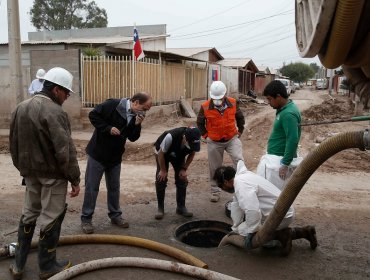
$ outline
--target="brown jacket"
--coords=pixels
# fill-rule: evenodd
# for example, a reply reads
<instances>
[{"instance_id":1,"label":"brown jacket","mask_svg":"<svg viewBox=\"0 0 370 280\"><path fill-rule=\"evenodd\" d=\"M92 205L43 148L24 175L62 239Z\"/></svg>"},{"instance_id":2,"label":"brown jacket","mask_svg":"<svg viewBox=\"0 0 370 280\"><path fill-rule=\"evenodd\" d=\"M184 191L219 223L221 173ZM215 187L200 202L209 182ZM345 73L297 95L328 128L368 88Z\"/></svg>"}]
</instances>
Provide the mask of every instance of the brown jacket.
<instances>
[{"instance_id":1,"label":"brown jacket","mask_svg":"<svg viewBox=\"0 0 370 280\"><path fill-rule=\"evenodd\" d=\"M80 170L78 164L75 146L71 137L71 132L70 125L67 114L63 111L62 107L43 94L38 94L33 97L19 104L12 114L9 139L10 145L10 151L14 166L19 170L21 175L25 177L39 177L61 179L66 179L74 185L78 185L80 181Z\"/></svg>"}]
</instances>

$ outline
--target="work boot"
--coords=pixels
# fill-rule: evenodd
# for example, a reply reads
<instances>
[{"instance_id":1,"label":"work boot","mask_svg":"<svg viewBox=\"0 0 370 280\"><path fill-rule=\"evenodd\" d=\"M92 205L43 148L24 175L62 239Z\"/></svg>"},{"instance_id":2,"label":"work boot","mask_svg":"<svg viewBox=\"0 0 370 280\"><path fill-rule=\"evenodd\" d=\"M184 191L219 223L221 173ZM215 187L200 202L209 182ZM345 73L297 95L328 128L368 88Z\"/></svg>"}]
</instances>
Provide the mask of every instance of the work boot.
<instances>
[{"instance_id":1,"label":"work boot","mask_svg":"<svg viewBox=\"0 0 370 280\"><path fill-rule=\"evenodd\" d=\"M88 234L90 234L94 233L94 226L93 226L91 221L87 221L89 222L81 222L81 228L83 232L83 233Z\"/></svg>"},{"instance_id":2,"label":"work boot","mask_svg":"<svg viewBox=\"0 0 370 280\"><path fill-rule=\"evenodd\" d=\"M55 220L45 228L45 230L40 232L38 256L39 270L40 268L39 278L42 280L47 279L63 270L71 267L71 262L67 260L57 261L56 258L56 248L59 240L61 229L61 225L64 219L65 214L67 209L67 203L65 208L61 215Z\"/></svg>"},{"instance_id":3,"label":"work boot","mask_svg":"<svg viewBox=\"0 0 370 280\"><path fill-rule=\"evenodd\" d=\"M12 275L14 280L18 280L22 279L23 273L27 258L31 245L31 243L35 228L35 224L26 224L22 222L24 216L22 216L19 223L18 234L18 241L15 248L15 257L9 268L10 272Z\"/></svg>"},{"instance_id":4,"label":"work boot","mask_svg":"<svg viewBox=\"0 0 370 280\"><path fill-rule=\"evenodd\" d=\"M280 230L277 230L275 233L274 240L278 240L281 244L282 248L281 251L281 255L284 256L288 256L291 251L292 245L292 229L288 227Z\"/></svg>"},{"instance_id":5,"label":"work boot","mask_svg":"<svg viewBox=\"0 0 370 280\"><path fill-rule=\"evenodd\" d=\"M165 188L156 186L156 191L158 207L158 211L156 215L155 214L155 219L159 220L163 219L164 215L164 206L165 192Z\"/></svg>"},{"instance_id":6,"label":"work boot","mask_svg":"<svg viewBox=\"0 0 370 280\"><path fill-rule=\"evenodd\" d=\"M177 187L176 192L176 198L177 204L176 213L185 217L193 217L193 213L189 212L186 207L185 205L186 195L186 187Z\"/></svg>"},{"instance_id":7,"label":"work boot","mask_svg":"<svg viewBox=\"0 0 370 280\"><path fill-rule=\"evenodd\" d=\"M115 217L117 218L112 218L111 221L111 223L119 227L124 228L129 228L129 223L125 221L122 217Z\"/></svg>"},{"instance_id":8,"label":"work boot","mask_svg":"<svg viewBox=\"0 0 370 280\"><path fill-rule=\"evenodd\" d=\"M310 242L310 246L312 250L317 249L315 248L319 245L318 244L316 236L316 231L314 226L307 226L305 227L294 227L292 230L292 238L293 240L297 239L304 238Z\"/></svg>"},{"instance_id":9,"label":"work boot","mask_svg":"<svg viewBox=\"0 0 370 280\"><path fill-rule=\"evenodd\" d=\"M224 236L220 243L219 243L218 247L222 247L226 245L231 244L237 247L245 249L245 238L247 237L237 234L229 234L225 236Z\"/></svg>"}]
</instances>

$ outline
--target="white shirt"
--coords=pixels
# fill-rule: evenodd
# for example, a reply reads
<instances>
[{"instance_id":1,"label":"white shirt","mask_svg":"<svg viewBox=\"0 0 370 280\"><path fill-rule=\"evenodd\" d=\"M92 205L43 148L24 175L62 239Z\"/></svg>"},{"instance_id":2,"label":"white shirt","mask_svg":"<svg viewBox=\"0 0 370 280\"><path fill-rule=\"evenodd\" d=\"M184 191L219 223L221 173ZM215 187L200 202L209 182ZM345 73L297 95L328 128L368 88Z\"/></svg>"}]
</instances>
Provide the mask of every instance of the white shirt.
<instances>
[{"instance_id":1,"label":"white shirt","mask_svg":"<svg viewBox=\"0 0 370 280\"><path fill-rule=\"evenodd\" d=\"M43 86L43 80L41 81L38 79L34 79L31 83L29 87L28 92L30 95L34 95L35 92L40 92L42 90Z\"/></svg>"},{"instance_id":2,"label":"white shirt","mask_svg":"<svg viewBox=\"0 0 370 280\"><path fill-rule=\"evenodd\" d=\"M277 187L264 178L248 170L243 161L239 161L237 165L237 169L234 181L235 194L231 206L231 217L233 220L232 230L243 236L256 232L270 213L274 206L281 192ZM293 207L290 207L285 217L286 218L294 216L294 211Z\"/></svg>"}]
</instances>

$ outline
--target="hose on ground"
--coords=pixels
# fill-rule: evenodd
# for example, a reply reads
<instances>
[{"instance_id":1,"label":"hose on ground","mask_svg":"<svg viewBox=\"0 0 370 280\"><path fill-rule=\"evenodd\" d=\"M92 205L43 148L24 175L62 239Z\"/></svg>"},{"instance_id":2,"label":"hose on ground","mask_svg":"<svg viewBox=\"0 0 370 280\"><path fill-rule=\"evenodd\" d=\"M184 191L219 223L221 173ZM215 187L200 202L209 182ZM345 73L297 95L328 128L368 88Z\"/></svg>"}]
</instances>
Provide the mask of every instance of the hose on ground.
<instances>
[{"instance_id":1,"label":"hose on ground","mask_svg":"<svg viewBox=\"0 0 370 280\"><path fill-rule=\"evenodd\" d=\"M369 149L370 142L369 137L369 132L367 130L363 131L349 132L341 133L328 139L323 142L305 158L293 173L279 197L275 205L262 227L252 239L252 248L257 248L261 246L272 239L275 231L282 221L293 202L304 185L317 168L329 158L335 154L345 149L354 148L358 148L361 150Z\"/></svg>"},{"instance_id":2,"label":"hose on ground","mask_svg":"<svg viewBox=\"0 0 370 280\"><path fill-rule=\"evenodd\" d=\"M91 234L89 235L76 235L64 236L60 237L58 245L88 244L110 244L127 245L139 247L162 253L166 255L174 258L186 264L202 268L208 268L207 264L191 255L181 250L171 246L150 240L136 237L119 235L95 234ZM9 250L6 246L0 250L0 257L9 257ZM38 247L38 241L34 240L31 244L31 248L33 249Z\"/></svg>"},{"instance_id":3,"label":"hose on ground","mask_svg":"<svg viewBox=\"0 0 370 280\"><path fill-rule=\"evenodd\" d=\"M191 255L181 250L165 244L146 239L136 237L119 235L92 234L90 235L80 235L62 236L59 241L59 245L84 244L114 244L127 245L139 247L144 248L165 254L179 260L184 263L198 267L204 268L208 268L207 264Z\"/></svg>"},{"instance_id":4,"label":"hose on ground","mask_svg":"<svg viewBox=\"0 0 370 280\"><path fill-rule=\"evenodd\" d=\"M90 261L76 265L53 276L48 280L64 280L71 279L83 273L106 268L119 267L135 267L161 270L184 274L198 279L217 280L239 280L233 277L216 272L201 268L179 263L170 261L147 258L127 257L115 257L113 258L107 258Z\"/></svg>"}]
</instances>

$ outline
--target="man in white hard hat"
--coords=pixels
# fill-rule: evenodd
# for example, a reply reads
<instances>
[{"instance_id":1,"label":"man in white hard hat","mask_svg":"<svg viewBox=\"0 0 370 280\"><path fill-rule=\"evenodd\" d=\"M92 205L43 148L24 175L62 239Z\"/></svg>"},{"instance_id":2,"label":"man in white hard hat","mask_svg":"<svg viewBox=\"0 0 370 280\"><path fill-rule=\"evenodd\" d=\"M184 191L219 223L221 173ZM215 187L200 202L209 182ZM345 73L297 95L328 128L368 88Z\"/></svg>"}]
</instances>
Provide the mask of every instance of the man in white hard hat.
<instances>
[{"instance_id":1,"label":"man in white hard hat","mask_svg":"<svg viewBox=\"0 0 370 280\"><path fill-rule=\"evenodd\" d=\"M242 148L242 144L239 138L243 132L245 121L244 116L235 98L225 96L227 91L225 84L221 81L215 81L211 84L210 91L210 99L202 104L197 117L197 125L201 132L202 136L207 142L207 146L209 166L211 190L210 202L219 202L221 190L213 179L215 170L222 165L223 161L224 151L226 151L230 156L235 166L240 159L244 161Z\"/></svg>"},{"instance_id":2,"label":"man in white hard hat","mask_svg":"<svg viewBox=\"0 0 370 280\"><path fill-rule=\"evenodd\" d=\"M25 179L26 185L25 199L18 230L18 241L16 245L15 258L10 267L10 271L14 279L21 279L25 266L37 220L40 228L40 235L38 248L38 262L40 271L39 275L40 279L46 279L72 265L68 260L56 261L56 249L60 235L61 227L67 208L66 200L68 185L70 181L72 189L69 197L75 197L79 195L80 171L76 155L76 150L71 137L70 123L67 114L62 110L62 105L72 91L72 83L73 77L70 72L60 67L56 67L49 70L44 77L43 89L31 98L20 103L12 114L10 129L10 151L14 165Z\"/></svg>"},{"instance_id":3,"label":"man in white hard hat","mask_svg":"<svg viewBox=\"0 0 370 280\"><path fill-rule=\"evenodd\" d=\"M45 70L43 69L38 69L36 73L36 79L33 80L30 85L28 91L29 95L33 96L36 92L40 92L42 90L43 86L44 78L45 74Z\"/></svg>"}]
</instances>

